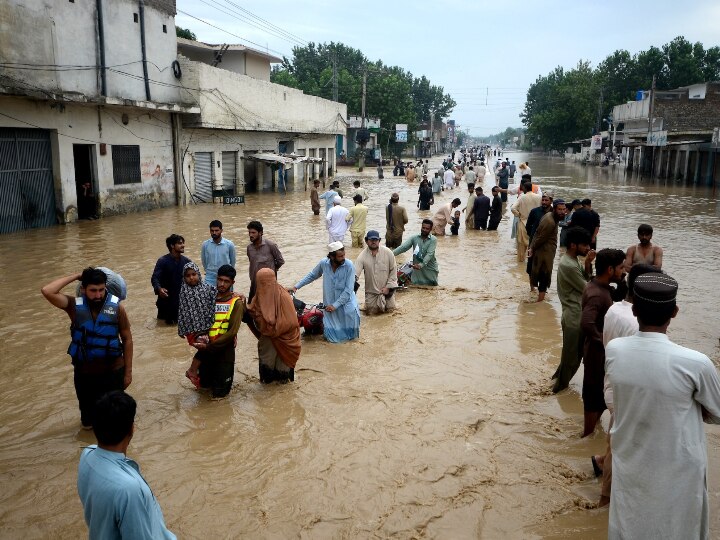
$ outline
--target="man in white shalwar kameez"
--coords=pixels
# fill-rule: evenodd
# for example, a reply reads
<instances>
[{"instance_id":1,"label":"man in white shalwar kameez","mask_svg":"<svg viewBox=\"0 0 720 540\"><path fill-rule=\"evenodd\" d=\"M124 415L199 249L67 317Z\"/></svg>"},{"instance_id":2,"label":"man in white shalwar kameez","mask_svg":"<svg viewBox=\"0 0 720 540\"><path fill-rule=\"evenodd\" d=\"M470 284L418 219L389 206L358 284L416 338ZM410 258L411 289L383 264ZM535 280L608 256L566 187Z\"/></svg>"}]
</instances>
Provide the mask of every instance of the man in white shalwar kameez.
<instances>
[{"instance_id":1,"label":"man in white shalwar kameez","mask_svg":"<svg viewBox=\"0 0 720 540\"><path fill-rule=\"evenodd\" d=\"M635 279L633 311L639 322L639 332L632 336L613 339L606 347L606 371L613 389L614 411L614 424L611 430L613 479L609 520L609 539L684 539L709 539L709 504L707 488L707 457L706 440L702 422L720 423L720 379L712 362L704 354L675 344L668 339L666 332L670 321L678 312L676 304L677 282L665 274L648 272Z\"/></svg>"},{"instance_id":2,"label":"man in white shalwar kameez","mask_svg":"<svg viewBox=\"0 0 720 540\"><path fill-rule=\"evenodd\" d=\"M329 243L338 242L343 242L345 234L352 222L352 219L348 222L346 219L349 213L349 210L341 205L341 197L337 196L333 200L333 207L327 212L326 220L329 237Z\"/></svg>"}]
</instances>

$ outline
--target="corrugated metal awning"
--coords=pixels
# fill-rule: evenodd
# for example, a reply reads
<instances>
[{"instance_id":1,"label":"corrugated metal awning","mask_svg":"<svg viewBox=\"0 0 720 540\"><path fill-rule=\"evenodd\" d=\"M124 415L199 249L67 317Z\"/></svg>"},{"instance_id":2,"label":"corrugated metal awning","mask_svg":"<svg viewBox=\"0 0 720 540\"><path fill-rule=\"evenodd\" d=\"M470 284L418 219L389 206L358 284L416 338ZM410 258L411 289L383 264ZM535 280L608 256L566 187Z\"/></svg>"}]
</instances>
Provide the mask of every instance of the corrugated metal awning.
<instances>
[{"instance_id":1,"label":"corrugated metal awning","mask_svg":"<svg viewBox=\"0 0 720 540\"><path fill-rule=\"evenodd\" d=\"M268 153L257 153L245 156L246 159L261 161L268 163L295 164L295 163L306 162L322 163L324 161L322 158L305 156L287 155Z\"/></svg>"}]
</instances>

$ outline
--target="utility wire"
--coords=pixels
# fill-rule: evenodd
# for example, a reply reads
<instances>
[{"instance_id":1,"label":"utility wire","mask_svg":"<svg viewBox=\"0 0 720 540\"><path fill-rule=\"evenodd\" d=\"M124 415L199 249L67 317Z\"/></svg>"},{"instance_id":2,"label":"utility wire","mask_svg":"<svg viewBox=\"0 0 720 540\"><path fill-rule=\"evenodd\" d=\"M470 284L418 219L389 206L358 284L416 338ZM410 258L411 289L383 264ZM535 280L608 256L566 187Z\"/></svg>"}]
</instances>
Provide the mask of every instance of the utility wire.
<instances>
[{"instance_id":1,"label":"utility wire","mask_svg":"<svg viewBox=\"0 0 720 540\"><path fill-rule=\"evenodd\" d=\"M291 33L272 23L256 15L250 11L242 7L231 0L223 0L228 4L232 5L244 13L255 19L259 22L269 27L274 29L279 32L286 35L290 38L304 45L308 45L308 42L296 35Z\"/></svg>"},{"instance_id":2,"label":"utility wire","mask_svg":"<svg viewBox=\"0 0 720 540\"><path fill-rule=\"evenodd\" d=\"M249 24L259 30L267 33L273 36L284 40L289 41L295 45L302 43L295 40L291 40L283 35L262 27L232 9L221 4L215 0L197 0L200 2L219 11L224 14L234 18L241 22Z\"/></svg>"},{"instance_id":3,"label":"utility wire","mask_svg":"<svg viewBox=\"0 0 720 540\"><path fill-rule=\"evenodd\" d=\"M237 38L248 43L250 43L260 48L260 52L263 49L267 50L282 56L285 56L284 53L269 48L254 42L238 35L225 29L203 20L182 10L178 9L177 8L177 12L196 20L214 28Z\"/></svg>"}]
</instances>

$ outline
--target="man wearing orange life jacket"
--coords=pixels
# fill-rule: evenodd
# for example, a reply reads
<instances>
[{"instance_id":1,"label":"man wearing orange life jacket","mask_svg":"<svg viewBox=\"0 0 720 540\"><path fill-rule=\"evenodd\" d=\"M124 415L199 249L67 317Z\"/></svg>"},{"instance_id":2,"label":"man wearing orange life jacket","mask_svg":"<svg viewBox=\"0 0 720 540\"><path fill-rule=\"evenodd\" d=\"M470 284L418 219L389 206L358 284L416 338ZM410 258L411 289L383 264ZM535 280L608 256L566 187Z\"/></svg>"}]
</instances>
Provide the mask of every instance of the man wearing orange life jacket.
<instances>
[{"instance_id":1,"label":"man wearing orange life jacket","mask_svg":"<svg viewBox=\"0 0 720 540\"><path fill-rule=\"evenodd\" d=\"M229 265L222 265L217 272L217 293L215 309L215 321L209 332L210 343L203 343L197 342L192 345L198 350L196 357L200 362L199 374L201 387L210 389L214 398L226 397L231 390L234 374L236 337L241 324L245 308L245 300L243 296L233 294L232 288L236 274L235 269Z\"/></svg>"}]
</instances>

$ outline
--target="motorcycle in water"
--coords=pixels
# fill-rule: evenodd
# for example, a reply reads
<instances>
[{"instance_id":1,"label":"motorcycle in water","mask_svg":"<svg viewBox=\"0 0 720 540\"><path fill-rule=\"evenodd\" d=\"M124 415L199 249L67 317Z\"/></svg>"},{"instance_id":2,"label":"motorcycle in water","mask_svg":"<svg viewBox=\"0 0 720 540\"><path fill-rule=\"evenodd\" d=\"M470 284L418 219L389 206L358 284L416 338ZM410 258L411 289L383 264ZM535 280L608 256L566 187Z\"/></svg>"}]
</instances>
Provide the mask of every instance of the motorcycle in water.
<instances>
[{"instance_id":1,"label":"motorcycle in water","mask_svg":"<svg viewBox=\"0 0 720 540\"><path fill-rule=\"evenodd\" d=\"M323 322L325 305L323 303L313 304L307 304L293 296L293 302L298 318L298 323L300 327L304 329L304 334L315 335L321 335L324 329Z\"/></svg>"},{"instance_id":2,"label":"motorcycle in water","mask_svg":"<svg viewBox=\"0 0 720 540\"><path fill-rule=\"evenodd\" d=\"M411 283L411 275L413 271L412 262L406 262L398 267L397 274L398 288L403 289L407 288Z\"/></svg>"}]
</instances>

